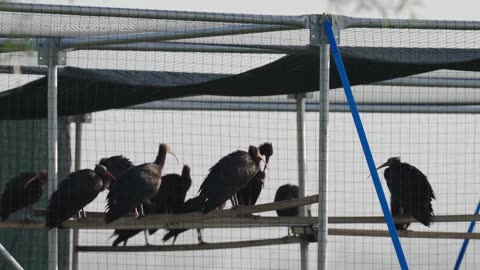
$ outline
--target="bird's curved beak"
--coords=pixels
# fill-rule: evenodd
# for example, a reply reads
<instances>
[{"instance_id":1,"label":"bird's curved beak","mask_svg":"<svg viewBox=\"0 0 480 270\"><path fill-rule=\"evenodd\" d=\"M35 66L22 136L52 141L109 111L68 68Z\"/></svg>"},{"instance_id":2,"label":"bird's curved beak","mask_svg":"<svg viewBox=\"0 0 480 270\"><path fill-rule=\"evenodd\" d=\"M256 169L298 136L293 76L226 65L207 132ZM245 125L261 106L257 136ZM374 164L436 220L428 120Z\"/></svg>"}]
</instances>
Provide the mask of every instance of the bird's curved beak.
<instances>
[{"instance_id":1,"label":"bird's curved beak","mask_svg":"<svg viewBox=\"0 0 480 270\"><path fill-rule=\"evenodd\" d=\"M173 151L167 151L173 156L174 156L177 161L177 163L180 163L179 159L177 157Z\"/></svg>"},{"instance_id":2,"label":"bird's curved beak","mask_svg":"<svg viewBox=\"0 0 480 270\"><path fill-rule=\"evenodd\" d=\"M109 177L116 182L117 182L116 176L115 178L109 171L106 171L107 176Z\"/></svg>"},{"instance_id":3,"label":"bird's curved beak","mask_svg":"<svg viewBox=\"0 0 480 270\"><path fill-rule=\"evenodd\" d=\"M375 169L377 170L381 169L381 168L389 166L389 165L388 161L384 163Z\"/></svg>"},{"instance_id":4,"label":"bird's curved beak","mask_svg":"<svg viewBox=\"0 0 480 270\"><path fill-rule=\"evenodd\" d=\"M30 184L34 181L40 177L37 175L34 176L27 181L24 185L23 187L25 190L28 186Z\"/></svg>"}]
</instances>

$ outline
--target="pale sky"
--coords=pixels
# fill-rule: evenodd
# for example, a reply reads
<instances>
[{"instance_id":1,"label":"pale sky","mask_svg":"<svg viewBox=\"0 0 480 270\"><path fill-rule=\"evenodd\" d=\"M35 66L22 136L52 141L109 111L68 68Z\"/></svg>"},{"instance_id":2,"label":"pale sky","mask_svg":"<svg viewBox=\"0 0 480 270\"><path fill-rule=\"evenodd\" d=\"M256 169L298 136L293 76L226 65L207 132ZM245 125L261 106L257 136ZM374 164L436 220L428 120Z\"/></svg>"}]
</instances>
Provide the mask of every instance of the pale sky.
<instances>
[{"instance_id":1,"label":"pale sky","mask_svg":"<svg viewBox=\"0 0 480 270\"><path fill-rule=\"evenodd\" d=\"M297 15L302 14L330 12L338 14L340 13L326 0L243 0L239 1L223 0L116 0L31 0L29 1L15 1L18 2L27 2L57 4L69 4L95 6L126 7L131 8L142 8L172 10L205 11L240 13L249 13L279 15ZM407 0L408 3L421 2L422 6L416 6L412 8L416 18L429 19L480 20L478 13L480 5L479 1L471 0L458 0L454 1L436 0ZM341 15L355 16L360 17L379 17L379 12L359 12L355 10L357 1L353 0L333 0L337 3L347 3ZM409 18L412 10L408 10L403 13L395 16L401 18ZM379 3L389 3L401 1L402 0L378 0ZM368 2L375 2L375 0L365 0Z\"/></svg>"}]
</instances>

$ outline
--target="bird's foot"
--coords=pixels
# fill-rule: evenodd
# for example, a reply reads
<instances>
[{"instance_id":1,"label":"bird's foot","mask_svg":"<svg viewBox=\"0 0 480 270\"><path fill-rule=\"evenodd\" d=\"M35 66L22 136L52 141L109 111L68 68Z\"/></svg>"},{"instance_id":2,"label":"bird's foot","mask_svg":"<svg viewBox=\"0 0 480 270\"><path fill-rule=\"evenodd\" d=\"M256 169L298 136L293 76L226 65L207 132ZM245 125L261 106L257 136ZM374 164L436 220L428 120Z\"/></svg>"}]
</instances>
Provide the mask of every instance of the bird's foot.
<instances>
[{"instance_id":1,"label":"bird's foot","mask_svg":"<svg viewBox=\"0 0 480 270\"><path fill-rule=\"evenodd\" d=\"M208 244L208 243L202 240L199 240L199 243L197 244L202 245Z\"/></svg>"},{"instance_id":2,"label":"bird's foot","mask_svg":"<svg viewBox=\"0 0 480 270\"><path fill-rule=\"evenodd\" d=\"M26 216L24 219L24 223L26 224L30 224L32 221L30 217L31 216Z\"/></svg>"}]
</instances>

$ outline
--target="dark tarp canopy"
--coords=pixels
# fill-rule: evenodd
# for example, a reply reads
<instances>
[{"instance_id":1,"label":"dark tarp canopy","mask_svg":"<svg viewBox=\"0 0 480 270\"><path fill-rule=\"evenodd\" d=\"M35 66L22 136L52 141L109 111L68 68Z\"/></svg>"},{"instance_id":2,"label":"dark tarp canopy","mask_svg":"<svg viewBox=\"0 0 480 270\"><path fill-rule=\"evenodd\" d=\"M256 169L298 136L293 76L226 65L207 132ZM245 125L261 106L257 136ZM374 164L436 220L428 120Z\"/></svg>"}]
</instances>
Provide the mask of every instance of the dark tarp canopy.
<instances>
[{"instance_id":1,"label":"dark tarp canopy","mask_svg":"<svg viewBox=\"0 0 480 270\"><path fill-rule=\"evenodd\" d=\"M58 71L58 108L59 116L80 114L116 108L121 108L153 101L173 98L202 95L239 96L260 96L290 94L318 91L319 81L319 63L318 54L313 53L302 55L288 55L268 64L236 75L166 72L85 69L66 67ZM442 69L476 71L480 70L480 49L408 48L340 47L340 50L352 85L360 85L418 74ZM0 119L22 119L45 118L47 110L47 78L43 77L20 87L0 93ZM334 62L331 60L330 88L341 87Z\"/></svg>"}]
</instances>

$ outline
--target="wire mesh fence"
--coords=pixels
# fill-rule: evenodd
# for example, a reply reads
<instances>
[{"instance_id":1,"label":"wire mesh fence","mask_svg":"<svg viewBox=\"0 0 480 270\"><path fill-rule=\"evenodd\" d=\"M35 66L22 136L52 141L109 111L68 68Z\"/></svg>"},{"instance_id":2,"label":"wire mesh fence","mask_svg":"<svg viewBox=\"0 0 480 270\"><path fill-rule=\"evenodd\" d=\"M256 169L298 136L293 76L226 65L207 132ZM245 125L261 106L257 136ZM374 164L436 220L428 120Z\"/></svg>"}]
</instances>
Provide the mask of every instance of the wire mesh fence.
<instances>
[{"instance_id":1,"label":"wire mesh fence","mask_svg":"<svg viewBox=\"0 0 480 270\"><path fill-rule=\"evenodd\" d=\"M185 191L185 200L197 197L213 166L229 153L270 142L273 146L273 154L268 161L264 155L255 170L260 172L268 162L256 205L272 203L280 186L287 184L299 185L298 142L300 135L295 95L285 95L281 86L276 85L266 94L258 95L240 84L233 90L220 83L231 75L250 80L251 71L273 66L275 71L293 67L290 63L275 66L285 55L278 52L246 53L185 50L181 47L191 43L208 48L216 44L227 50L237 46L250 49L289 49L303 57L318 58L317 47L311 46L309 28L257 33L256 24L228 22L205 22L168 19L150 19L2 12L0 16L0 35L27 38L19 40L37 50L37 37L56 37L69 42L76 38L93 38L83 41L82 46L98 46L96 37L117 41L128 35L153 34L147 52L143 44L133 43L127 48L102 48L71 49L66 52L67 67L59 67L58 98L91 113L80 134L72 116L59 118L58 163L58 183L73 181L74 161L79 157L79 168L94 170L102 158L123 155L135 166L155 161L161 143L168 144L179 160L167 155L160 175L181 174L185 164L190 167L191 186ZM354 85L354 96L361 105L383 105L380 112L362 112L361 116L377 166L395 156L412 165L425 174L437 198L432 201L433 211L439 216L473 214L480 189L475 180L478 154L476 140L477 114L467 114L467 106L477 106L478 97L474 86L454 85L439 90L434 84L425 87L400 85ZM261 218L277 217L275 210L237 217L231 220L208 220L207 216L188 221L202 228L203 243L199 243L198 231L193 228L180 234L172 246L172 240L162 241L167 232L162 229L152 234L139 230L130 234L101 226L80 230L78 243L73 240L70 229L59 229L59 267L80 269L286 269L317 268L317 242L310 242L303 264L299 243L305 238L284 237L291 234L289 228L297 219L282 223ZM10 48L10 39L4 39L1 65L14 67L1 77L0 99L20 93L17 106L19 118L0 120L0 174L5 196L9 180L23 172L36 172L47 167L47 118L28 119L26 115L48 99L34 100L23 91L47 87L44 70L32 75L24 67L38 67L37 61L43 52L21 52ZM328 131L328 217L358 217L383 216L357 134L348 110L330 112ZM401 64L432 66L454 55L439 55L450 51L428 51L428 49L477 49L477 31L354 28L341 31L340 43L368 60L391 61L391 73L400 75L381 79L403 78L415 82L415 77L404 77ZM386 230L385 223L344 224L329 222L327 266L333 269L400 269L390 238L385 237L337 235L340 229L351 232ZM39 210L32 214L32 222L25 225L22 211L15 211L2 226L17 227L0 230L0 241L25 269L47 269L49 244L43 216ZM463 239L400 237L410 267L417 269L448 269L453 267ZM304 116L305 156L305 196L319 194L320 131L319 96L316 92L306 97L307 111ZM476 51L470 51L459 62L451 61L426 71L406 74L433 80L439 78L476 80ZM101 182L92 198L83 202L88 219L79 219L76 227L89 226L103 220L103 215L95 212L108 212L117 201L106 203L115 185L131 178L115 174L108 184ZM132 218L138 205L126 209L122 215L129 216L112 224L143 224L150 214L185 214L163 209L151 210L152 198L162 187L158 180L148 198L141 197L146 217ZM415 232L467 232L467 222L435 222L429 227L414 222L408 229ZM60 211L91 190L81 190L80 184L73 184L52 211ZM468 248L462 266L466 269L476 269L478 243L473 239ZM412 55L373 55L366 51L369 47L393 49L399 47L412 49ZM349 75L383 73L375 65L355 66L345 62ZM138 247L130 250L122 249L103 251L99 249L112 245L119 235L126 237L126 247ZM174 44L179 51L160 51L166 40L154 38L166 33L179 35L166 43ZM338 88L329 92L331 104L345 104L344 93ZM147 191L134 185L124 189L124 199L129 199ZM48 197L46 186L34 208L45 209ZM204 37L200 36L207 29L225 30L224 35ZM307 222L309 226L295 226L295 232L316 227L317 222ZM390 190L380 169L383 190L389 199ZM307 206L314 219L318 213L318 203ZM245 33L231 35L227 32L236 27L244 27ZM222 196L226 209L231 208L230 193ZM446 114L443 108L448 105L464 106ZM300 82L310 79L311 73L294 79ZM162 91L169 92L163 99L152 97ZM418 113L418 107L428 107L430 113ZM291 94L314 91L310 89L298 89ZM73 262L79 246L78 268ZM163 190L165 198L177 191ZM201 92L188 92L189 87L197 87ZM212 95L210 91L215 87L222 92ZM67 112L59 102L59 114ZM394 108L398 105L404 106L401 114ZM79 139L81 143L79 155L75 146ZM121 105L133 100L134 107ZM185 33L199 34L185 39ZM102 180L107 176L95 171ZM178 222L161 226L179 226ZM24 190L31 184L21 183ZM219 188L214 195L225 192ZM332 65L331 78L336 71ZM164 251L153 251L160 246ZM36 179L34 175L24 181Z\"/></svg>"}]
</instances>

